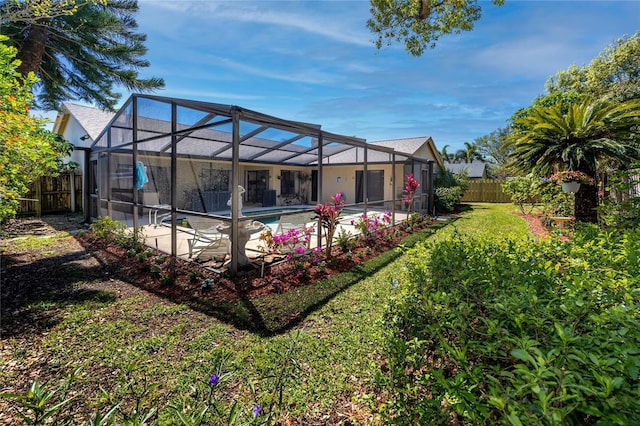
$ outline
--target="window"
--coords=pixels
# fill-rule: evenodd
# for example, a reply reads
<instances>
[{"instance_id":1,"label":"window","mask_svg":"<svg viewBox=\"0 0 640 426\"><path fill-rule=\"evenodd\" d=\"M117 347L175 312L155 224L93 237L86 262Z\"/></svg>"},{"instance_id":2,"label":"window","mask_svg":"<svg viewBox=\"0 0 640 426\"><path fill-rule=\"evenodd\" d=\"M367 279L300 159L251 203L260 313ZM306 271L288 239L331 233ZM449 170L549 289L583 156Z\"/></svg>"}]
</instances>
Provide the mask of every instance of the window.
<instances>
[{"instance_id":1,"label":"window","mask_svg":"<svg viewBox=\"0 0 640 426\"><path fill-rule=\"evenodd\" d=\"M201 173L202 186L203 190L208 191L210 190L215 191L229 191L231 178L231 170L219 169L210 168L204 168Z\"/></svg>"},{"instance_id":2,"label":"window","mask_svg":"<svg viewBox=\"0 0 640 426\"><path fill-rule=\"evenodd\" d=\"M282 170L280 176L281 183L280 184L280 195L287 196L292 196L297 194L297 190L296 186L299 181L297 178L299 174L299 171L287 170Z\"/></svg>"},{"instance_id":3,"label":"window","mask_svg":"<svg viewBox=\"0 0 640 426\"><path fill-rule=\"evenodd\" d=\"M368 202L380 201L384 199L384 170L368 170L367 175L367 194ZM364 171L358 170L360 171L356 171L356 203L360 203L364 201Z\"/></svg>"}]
</instances>

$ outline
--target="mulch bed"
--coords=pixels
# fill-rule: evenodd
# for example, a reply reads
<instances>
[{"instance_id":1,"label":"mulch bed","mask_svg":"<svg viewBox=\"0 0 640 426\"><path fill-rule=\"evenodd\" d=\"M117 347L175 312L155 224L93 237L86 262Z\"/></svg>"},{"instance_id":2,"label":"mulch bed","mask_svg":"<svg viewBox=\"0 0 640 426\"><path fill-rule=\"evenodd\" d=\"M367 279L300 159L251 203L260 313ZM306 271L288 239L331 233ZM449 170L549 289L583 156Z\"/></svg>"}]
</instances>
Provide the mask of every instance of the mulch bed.
<instances>
[{"instance_id":1,"label":"mulch bed","mask_svg":"<svg viewBox=\"0 0 640 426\"><path fill-rule=\"evenodd\" d=\"M130 255L125 248L106 243L89 232L78 235L77 239L90 254L119 278L131 283L138 287L178 303L187 303L193 300L221 303L269 296L275 293L279 294L332 276L344 272L377 256L384 252L395 248L409 233L399 225L390 230L392 238L377 238L373 244L370 240L367 245L360 244L348 254L334 246L331 259L327 259L323 252L315 252L307 256L314 259L313 265L306 261L302 266L293 260L266 265L263 271L261 263L250 265L242 270L239 277L233 278L210 271L195 263L177 259L155 251L145 259L141 260L138 255ZM173 276L172 282L167 282L169 274Z\"/></svg>"}]
</instances>

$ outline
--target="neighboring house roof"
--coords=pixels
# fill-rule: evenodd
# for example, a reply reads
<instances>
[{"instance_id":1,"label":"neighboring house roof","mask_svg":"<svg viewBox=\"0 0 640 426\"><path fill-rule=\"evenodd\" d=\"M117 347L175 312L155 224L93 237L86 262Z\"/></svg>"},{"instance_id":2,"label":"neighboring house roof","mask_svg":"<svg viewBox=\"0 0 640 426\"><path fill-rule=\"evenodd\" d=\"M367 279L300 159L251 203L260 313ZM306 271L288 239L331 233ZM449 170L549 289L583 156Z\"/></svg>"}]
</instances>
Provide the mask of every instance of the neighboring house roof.
<instances>
[{"instance_id":1,"label":"neighboring house roof","mask_svg":"<svg viewBox=\"0 0 640 426\"><path fill-rule=\"evenodd\" d=\"M431 137L424 136L422 137L367 142L367 145L390 149L393 149L396 155L396 161L404 161L410 157L426 160L434 160L442 169L443 165L441 156L435 146ZM358 164L364 162L364 149L360 147L352 147L334 154L326 153L330 156L327 164ZM369 164L378 163L390 163L393 159L389 152L381 151L376 151L374 148L367 150L367 160Z\"/></svg>"},{"instance_id":2,"label":"neighboring house roof","mask_svg":"<svg viewBox=\"0 0 640 426\"><path fill-rule=\"evenodd\" d=\"M437 149L433 140L430 136L422 136L420 137L386 140L369 142L370 144L382 146L395 149L396 151L423 158L426 156L434 160L442 168L444 168L444 163L439 151ZM418 152L424 150L428 151L424 153Z\"/></svg>"},{"instance_id":3,"label":"neighboring house roof","mask_svg":"<svg viewBox=\"0 0 640 426\"><path fill-rule=\"evenodd\" d=\"M63 102L60 114L54 126L53 133L64 134L65 128L68 123L69 116L73 117L91 139L95 140L115 115L115 113L97 108L93 107L80 105L66 102ZM77 141L70 141L74 143Z\"/></svg>"},{"instance_id":4,"label":"neighboring house roof","mask_svg":"<svg viewBox=\"0 0 640 426\"><path fill-rule=\"evenodd\" d=\"M486 171L487 163L480 161L473 161L470 163L454 163L444 162L447 171L458 174L466 173L466 176L471 179L486 178Z\"/></svg>"}]
</instances>

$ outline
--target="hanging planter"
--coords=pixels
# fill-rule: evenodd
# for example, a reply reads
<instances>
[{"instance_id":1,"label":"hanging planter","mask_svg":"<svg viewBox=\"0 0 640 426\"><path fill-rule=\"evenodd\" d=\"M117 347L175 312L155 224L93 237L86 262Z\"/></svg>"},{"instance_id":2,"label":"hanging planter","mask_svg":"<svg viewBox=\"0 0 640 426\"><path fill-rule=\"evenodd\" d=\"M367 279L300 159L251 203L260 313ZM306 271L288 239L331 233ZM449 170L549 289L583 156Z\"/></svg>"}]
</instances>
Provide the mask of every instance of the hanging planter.
<instances>
[{"instance_id":1,"label":"hanging planter","mask_svg":"<svg viewBox=\"0 0 640 426\"><path fill-rule=\"evenodd\" d=\"M567 182L562 182L561 186L563 191L563 192L568 193L568 192L575 193L579 191L581 183L577 181L569 181Z\"/></svg>"},{"instance_id":2,"label":"hanging planter","mask_svg":"<svg viewBox=\"0 0 640 426\"><path fill-rule=\"evenodd\" d=\"M579 171L567 170L569 171L559 171L553 174L550 178L551 181L561 184L561 187L564 192L568 192L575 193L579 191L581 184L592 185L593 183L593 179L584 173Z\"/></svg>"}]
</instances>

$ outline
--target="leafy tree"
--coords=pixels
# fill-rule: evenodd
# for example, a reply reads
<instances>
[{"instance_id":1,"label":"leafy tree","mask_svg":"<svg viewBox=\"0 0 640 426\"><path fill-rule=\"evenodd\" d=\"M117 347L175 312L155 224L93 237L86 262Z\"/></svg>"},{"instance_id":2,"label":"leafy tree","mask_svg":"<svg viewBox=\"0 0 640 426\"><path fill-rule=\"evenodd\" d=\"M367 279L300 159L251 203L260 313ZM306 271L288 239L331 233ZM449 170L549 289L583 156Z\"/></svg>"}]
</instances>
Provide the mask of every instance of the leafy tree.
<instances>
[{"instance_id":1,"label":"leafy tree","mask_svg":"<svg viewBox=\"0 0 640 426\"><path fill-rule=\"evenodd\" d=\"M11 45L18 49L18 57L22 62L18 70L24 77L31 71L41 79L37 86L39 108L56 109L61 100L76 99L92 103L104 109L113 110L121 95L113 91L115 85L123 86L129 90L147 92L163 87L164 81L158 78L141 79L138 75L138 70L148 67L150 63L142 58L146 52L145 41L147 36L135 32L137 25L133 15L138 11L137 0L108 0L106 4L90 3L82 5L72 14L65 14L33 20L17 21L3 24L0 31L9 37Z\"/></svg>"},{"instance_id":2,"label":"leafy tree","mask_svg":"<svg viewBox=\"0 0 640 426\"><path fill-rule=\"evenodd\" d=\"M509 127L498 129L487 135L475 139L474 144L479 155L486 161L490 163L490 174L495 177L504 178L512 174L507 166L508 162L508 157L512 149L509 147L508 140L511 131Z\"/></svg>"},{"instance_id":3,"label":"leafy tree","mask_svg":"<svg viewBox=\"0 0 640 426\"><path fill-rule=\"evenodd\" d=\"M609 97L615 101L622 101L640 97L640 31L631 36L620 38L606 48L588 65L581 67L572 64L567 70L559 71L548 79L546 86L549 93L574 91L599 97Z\"/></svg>"},{"instance_id":4,"label":"leafy tree","mask_svg":"<svg viewBox=\"0 0 640 426\"><path fill-rule=\"evenodd\" d=\"M88 4L96 4L100 3L105 4L107 0L91 0L79 2L75 0L8 0L0 2L0 22L4 23L21 21L24 22L35 22L45 17L50 18L65 15L71 15L77 11L79 7Z\"/></svg>"},{"instance_id":5,"label":"leafy tree","mask_svg":"<svg viewBox=\"0 0 640 426\"><path fill-rule=\"evenodd\" d=\"M23 78L16 70L20 62L15 59L16 50L3 44L6 39L0 36L0 223L14 216L18 205L18 199L27 193L29 184L40 176L56 173L60 165L60 159L70 153L70 146L67 142L57 139L54 134L43 128L44 120L34 118L29 115L29 106L33 98L31 89L36 80L32 72Z\"/></svg>"},{"instance_id":6,"label":"leafy tree","mask_svg":"<svg viewBox=\"0 0 640 426\"><path fill-rule=\"evenodd\" d=\"M522 130L519 126L519 121L534 111L540 108L547 108L559 105L560 111L564 114L566 114L570 106L578 102L582 95L575 91L568 91L566 92L556 92L541 96L535 99L532 104L528 107L517 110L510 119L510 129L513 131Z\"/></svg>"},{"instance_id":7,"label":"leafy tree","mask_svg":"<svg viewBox=\"0 0 640 426\"><path fill-rule=\"evenodd\" d=\"M514 122L515 128L509 142L513 149L510 157L513 167L525 173L551 174L554 170L570 170L579 171L595 178L597 163L605 159L622 166L639 157L640 130L637 123L640 118L640 99L619 103L596 100L587 95L582 95L579 100L569 106L566 112L561 102L549 107L537 106L531 109L529 113ZM575 197L575 211L576 221L593 222L597 221L596 209L598 202L596 185L582 185Z\"/></svg>"},{"instance_id":8,"label":"leafy tree","mask_svg":"<svg viewBox=\"0 0 640 426\"><path fill-rule=\"evenodd\" d=\"M414 56L420 56L426 48L434 48L439 38L443 35L465 31L472 31L474 23L481 17L481 8L476 0L370 0L372 17L367 21L367 26L377 37L375 44L379 50L383 45L390 45L394 40L403 43L407 52ZM492 0L492 4L500 6L504 4L504 0Z\"/></svg>"}]
</instances>

